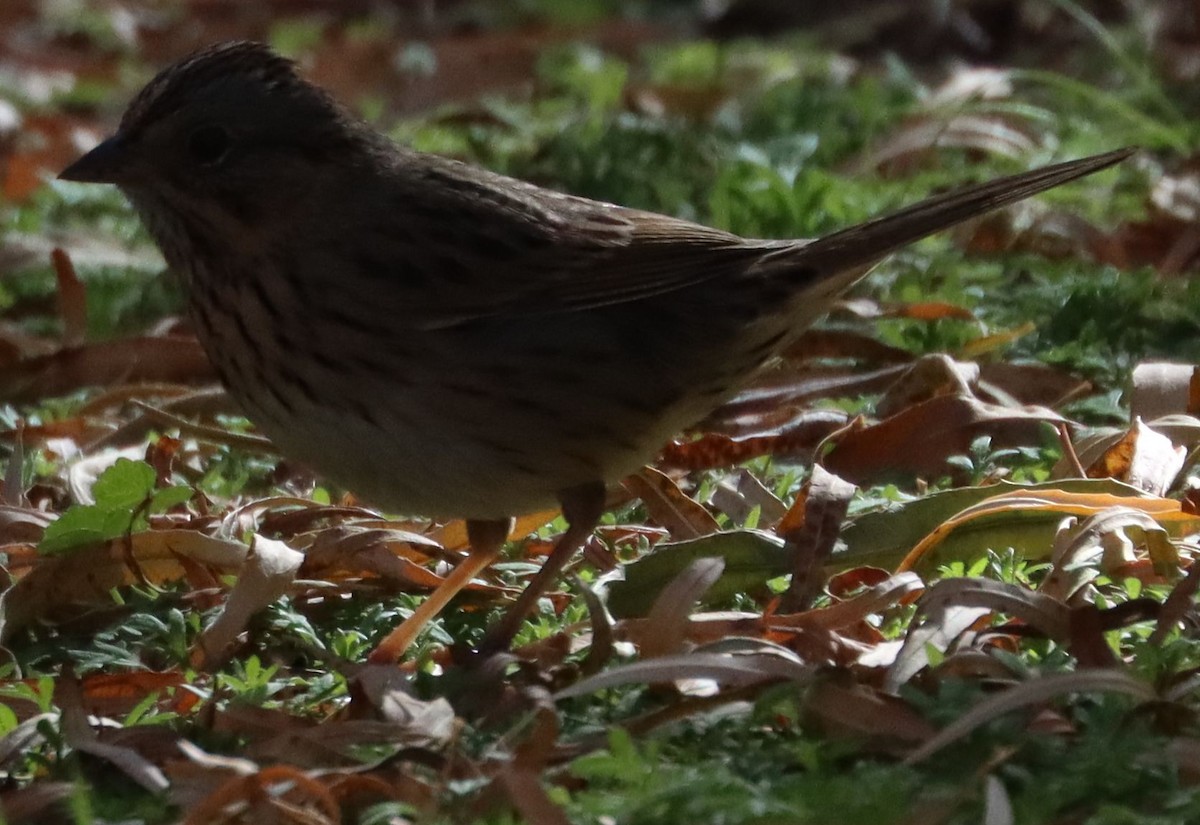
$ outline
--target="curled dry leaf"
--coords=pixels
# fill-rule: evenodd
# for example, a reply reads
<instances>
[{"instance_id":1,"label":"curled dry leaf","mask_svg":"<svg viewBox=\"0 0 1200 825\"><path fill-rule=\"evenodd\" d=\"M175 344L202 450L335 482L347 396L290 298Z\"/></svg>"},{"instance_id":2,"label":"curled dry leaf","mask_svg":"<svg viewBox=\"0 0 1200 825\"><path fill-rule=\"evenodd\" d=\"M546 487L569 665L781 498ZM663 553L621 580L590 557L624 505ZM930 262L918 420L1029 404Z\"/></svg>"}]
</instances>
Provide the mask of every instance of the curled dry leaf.
<instances>
[{"instance_id":1,"label":"curled dry leaf","mask_svg":"<svg viewBox=\"0 0 1200 825\"><path fill-rule=\"evenodd\" d=\"M961 149L989 155L1021 159L1037 148L1035 142L1020 124L1008 117L997 115L958 114L948 117L930 116L911 121L871 149L857 164L860 169L879 170L892 176L909 174L914 169L936 162L938 150L949 148Z\"/></svg>"},{"instance_id":2,"label":"curled dry leaf","mask_svg":"<svg viewBox=\"0 0 1200 825\"><path fill-rule=\"evenodd\" d=\"M18 506L3 503L0 507L0 547L16 544L37 544L46 528L54 519L53 514L23 506Z\"/></svg>"},{"instance_id":3,"label":"curled dry leaf","mask_svg":"<svg viewBox=\"0 0 1200 825\"><path fill-rule=\"evenodd\" d=\"M936 534L932 541L949 545L937 550L938 560L930 564L941 564L954 559L972 559L996 544L986 532L958 531L938 532L939 528L963 512L999 496L1009 494L1034 496L1049 491L1108 495L1110 504L1124 497L1144 497L1144 493L1121 483L1109 480L1073 479L1030 485L1002 481L984 486L954 488L891 504L884 508L860 514L842 528L841 538L847 549L835 555L833 562L838 569L871 566L889 570L897 568L903 559ZM1007 542L1004 546L1049 547L1061 517L1045 516L1033 540L1017 543L1018 536L996 537Z\"/></svg>"},{"instance_id":4,"label":"curled dry leaf","mask_svg":"<svg viewBox=\"0 0 1200 825\"><path fill-rule=\"evenodd\" d=\"M724 561L719 558L697 558L668 583L659 594L642 628L649 631L634 639L638 644L643 658L648 659L681 651L685 642L689 617L695 605L708 589L719 579L724 568Z\"/></svg>"},{"instance_id":5,"label":"curled dry leaf","mask_svg":"<svg viewBox=\"0 0 1200 825\"><path fill-rule=\"evenodd\" d=\"M948 472L947 458L967 453L972 442L981 435L990 435L996 446L1026 445L1040 443L1043 423L1061 423L1066 420L1051 410L1037 407L1009 408L987 403L968 395L959 394L937 397L906 409L877 424L859 429L847 428L830 440L831 446L823 462L827 469L853 483L868 484L897 473L940 476Z\"/></svg>"},{"instance_id":6,"label":"curled dry leaf","mask_svg":"<svg viewBox=\"0 0 1200 825\"><path fill-rule=\"evenodd\" d=\"M1087 475L1093 478L1106 477L1115 478L1155 495L1163 495L1183 468L1187 454L1186 448L1174 445L1169 438L1144 423L1136 417L1130 429L1087 468Z\"/></svg>"},{"instance_id":7,"label":"curled dry leaf","mask_svg":"<svg viewBox=\"0 0 1200 825\"><path fill-rule=\"evenodd\" d=\"M1200 414L1200 372L1195 365L1160 362L1142 362L1135 367L1132 374L1131 412L1133 416L1151 421L1174 413Z\"/></svg>"},{"instance_id":8,"label":"curled dry leaf","mask_svg":"<svg viewBox=\"0 0 1200 825\"><path fill-rule=\"evenodd\" d=\"M1019 549L1025 558L1042 558L1049 554L1061 519L1069 515L1089 517L1114 507L1127 507L1147 515L1170 536L1181 536L1200 529L1200 517L1184 512L1179 501L1142 495L1115 495L1100 482L1057 483L1023 489L1018 485L1005 485L1004 490L945 518L934 530L915 544L899 565L899 569L930 569L958 558L968 558L988 548L1011 547ZM1156 541L1152 549L1168 563L1173 552ZM1127 485L1119 485L1126 490L1137 493Z\"/></svg>"},{"instance_id":9,"label":"curled dry leaf","mask_svg":"<svg viewBox=\"0 0 1200 825\"><path fill-rule=\"evenodd\" d=\"M555 700L584 695L602 689L632 684L660 684L691 680L711 680L726 687L735 687L782 681L805 683L812 678L816 670L785 649L758 641L751 652L719 653L701 649L684 654L665 656L620 666L580 681L556 694Z\"/></svg>"},{"instance_id":10,"label":"curled dry leaf","mask_svg":"<svg viewBox=\"0 0 1200 825\"><path fill-rule=\"evenodd\" d=\"M848 600L836 602L828 606L789 615L776 613L767 618L768 627L772 629L800 630L817 627L829 630L835 630L853 625L868 617L896 606L912 594L924 590L924 584L918 575L910 571L893 575Z\"/></svg>"},{"instance_id":11,"label":"curled dry leaf","mask_svg":"<svg viewBox=\"0 0 1200 825\"><path fill-rule=\"evenodd\" d=\"M927 664L930 650L947 651L960 635L982 618L992 613L1001 613L1015 617L1037 628L1052 639L1067 640L1070 629L1070 611L1064 604L1043 594L1031 591L1017 585L976 578L956 578L939 581L929 588L918 603L917 612L906 636L901 650L888 674L886 685L888 692L895 692Z\"/></svg>"},{"instance_id":12,"label":"curled dry leaf","mask_svg":"<svg viewBox=\"0 0 1200 825\"><path fill-rule=\"evenodd\" d=\"M951 395L972 396L974 386L978 380L980 369L977 364L958 362L942 353L925 355L911 364L886 391L875 407L875 414L882 418L886 418L922 402L941 396Z\"/></svg>"},{"instance_id":13,"label":"curled dry leaf","mask_svg":"<svg viewBox=\"0 0 1200 825\"><path fill-rule=\"evenodd\" d=\"M964 65L956 67L939 87L935 89L925 102L926 106L934 109L958 106L980 100L995 100L1011 97L1013 92L1012 71L1000 68Z\"/></svg>"},{"instance_id":14,"label":"curled dry leaf","mask_svg":"<svg viewBox=\"0 0 1200 825\"><path fill-rule=\"evenodd\" d=\"M1091 382L1066 372L1059 368L1039 363L990 362L981 364L976 390L983 397L996 401L1006 398L1014 399L1017 403L1055 408L1082 395L1093 388Z\"/></svg>"},{"instance_id":15,"label":"curled dry leaf","mask_svg":"<svg viewBox=\"0 0 1200 825\"><path fill-rule=\"evenodd\" d=\"M667 529L674 539L695 539L720 531L720 526L714 517L700 504L688 496L665 473L646 466L640 472L625 479L623 483L628 490L642 500L651 519Z\"/></svg>"},{"instance_id":16,"label":"curled dry leaf","mask_svg":"<svg viewBox=\"0 0 1200 825\"><path fill-rule=\"evenodd\" d=\"M246 558L247 546L239 542L214 538L194 530L170 529L137 532L123 539L85 547L62 556L39 556L31 558L27 568L10 571L20 578L0 599L4 613L0 622L0 640L34 620L49 619L68 611L112 603L110 590L141 582L126 563L132 558L147 581L155 585L177 581L187 575L181 557L224 572L237 572Z\"/></svg>"},{"instance_id":17,"label":"curled dry leaf","mask_svg":"<svg viewBox=\"0 0 1200 825\"><path fill-rule=\"evenodd\" d=\"M203 670L210 670L243 630L248 622L259 610L273 602L288 591L304 559L303 555L277 540L255 535L237 580L217 618L199 636L190 657L193 666Z\"/></svg>"},{"instance_id":18,"label":"curled dry leaf","mask_svg":"<svg viewBox=\"0 0 1200 825\"><path fill-rule=\"evenodd\" d=\"M1039 589L1044 594L1066 602L1088 582L1101 573L1118 576L1121 570L1134 561L1134 541L1148 553L1156 569L1165 573L1178 568L1178 553L1167 532L1157 521L1145 512L1128 507L1114 506L1093 514L1076 526L1073 518L1065 521L1055 541L1051 559L1053 567Z\"/></svg>"},{"instance_id":19,"label":"curled dry leaf","mask_svg":"<svg viewBox=\"0 0 1200 825\"><path fill-rule=\"evenodd\" d=\"M814 465L811 478L778 529L793 557L792 579L782 599L782 609L792 611L807 608L816 597L825 580L824 567L832 553L851 500L858 488L824 469L821 465Z\"/></svg>"},{"instance_id":20,"label":"curled dry leaf","mask_svg":"<svg viewBox=\"0 0 1200 825\"><path fill-rule=\"evenodd\" d=\"M31 715L24 719L0 738L0 766L7 768L14 759L23 758L40 746L46 738L42 732L43 723L55 721L57 717L54 713L44 712ZM8 812L7 805L0 812Z\"/></svg>"},{"instance_id":21,"label":"curled dry leaf","mask_svg":"<svg viewBox=\"0 0 1200 825\"><path fill-rule=\"evenodd\" d=\"M845 426L850 417L843 412L830 410L809 410L796 414L786 413L781 423L776 417L777 407L770 405L771 411L763 415L762 410L746 412L729 411L735 413L735 418L720 420L712 419L701 424L737 434L706 433L693 440L673 442L666 446L655 463L660 468L687 471L695 471L730 466L765 455L809 457L814 449L831 434Z\"/></svg>"},{"instance_id":22,"label":"curled dry leaf","mask_svg":"<svg viewBox=\"0 0 1200 825\"><path fill-rule=\"evenodd\" d=\"M807 691L804 706L806 713L816 715L827 727L831 725L856 737L884 738L912 742L926 741L937 732L932 725L909 704L893 696L886 695L866 686L840 683L830 679L821 679Z\"/></svg>"},{"instance_id":23,"label":"curled dry leaf","mask_svg":"<svg viewBox=\"0 0 1200 825\"><path fill-rule=\"evenodd\" d=\"M769 490L752 474L743 468L734 475L736 482L728 478L724 479L716 485L711 500L711 504L730 517L738 524L743 524L752 517L757 509L758 521L754 526L768 528L776 524L784 517L787 508L780 499Z\"/></svg>"},{"instance_id":24,"label":"curled dry leaf","mask_svg":"<svg viewBox=\"0 0 1200 825\"><path fill-rule=\"evenodd\" d=\"M379 716L393 724L403 726L416 741L432 744L447 742L459 733L460 724L449 702L441 697L428 701L422 700L412 695L413 688L409 678L395 667L369 664L360 667L354 677L355 684Z\"/></svg>"},{"instance_id":25,"label":"curled dry leaf","mask_svg":"<svg viewBox=\"0 0 1200 825\"><path fill-rule=\"evenodd\" d=\"M207 825L214 822L227 821L235 811L249 821L291 821L315 825L333 825L343 821L340 805L323 780L291 766L282 764L263 768L252 774L229 779L187 812L183 825Z\"/></svg>"},{"instance_id":26,"label":"curled dry leaf","mask_svg":"<svg viewBox=\"0 0 1200 825\"><path fill-rule=\"evenodd\" d=\"M435 588L443 579L420 563L442 552L442 548L426 536L405 530L374 527L363 524L342 524L295 537L291 540L297 548L303 550L305 558L301 573L304 577L333 581L373 576L403 586L423 588Z\"/></svg>"},{"instance_id":27,"label":"curled dry leaf","mask_svg":"<svg viewBox=\"0 0 1200 825\"><path fill-rule=\"evenodd\" d=\"M180 336L137 337L92 343L22 360L0 369L0 400L12 403L26 403L45 398L62 396L86 387L108 386L113 384L148 382L185 383L212 383L218 379L206 355L195 338Z\"/></svg>"}]
</instances>

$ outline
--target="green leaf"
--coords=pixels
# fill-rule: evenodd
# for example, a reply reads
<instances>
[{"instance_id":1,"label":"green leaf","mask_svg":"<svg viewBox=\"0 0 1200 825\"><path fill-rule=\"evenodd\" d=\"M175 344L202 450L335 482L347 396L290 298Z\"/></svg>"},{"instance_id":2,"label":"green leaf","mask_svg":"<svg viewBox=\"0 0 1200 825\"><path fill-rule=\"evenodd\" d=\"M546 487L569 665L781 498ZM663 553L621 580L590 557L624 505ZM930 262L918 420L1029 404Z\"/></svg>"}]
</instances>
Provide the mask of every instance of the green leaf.
<instances>
[{"instance_id":1,"label":"green leaf","mask_svg":"<svg viewBox=\"0 0 1200 825\"><path fill-rule=\"evenodd\" d=\"M194 491L191 487L184 485L175 485L156 490L152 494L150 503L147 510L152 513L162 513L173 507L186 502L191 499Z\"/></svg>"},{"instance_id":2,"label":"green leaf","mask_svg":"<svg viewBox=\"0 0 1200 825\"><path fill-rule=\"evenodd\" d=\"M1040 490L1059 490L1073 493L1138 497L1144 494L1134 487L1109 479L1072 479L1029 485L1006 482L980 487L960 488L930 495L859 516L843 529L840 536L847 548L832 557L831 566L838 570L865 565L891 570L927 535L959 512L998 495L1024 491L1034 495ZM990 549L1019 548L1041 548L1047 552L1063 513L1051 511L1026 513L1010 513L1003 517L1006 533L1002 535L992 530L960 530L950 536L939 553L940 559L977 559Z\"/></svg>"},{"instance_id":3,"label":"green leaf","mask_svg":"<svg viewBox=\"0 0 1200 825\"><path fill-rule=\"evenodd\" d=\"M119 459L99 476L93 487L96 504L73 506L47 527L38 549L43 553L56 554L93 543L107 541L127 533L135 526L134 513L138 514L137 527L143 527L145 514L163 511L190 498L193 490L185 486L172 486L155 491L156 473L146 462Z\"/></svg>"},{"instance_id":4,"label":"green leaf","mask_svg":"<svg viewBox=\"0 0 1200 825\"><path fill-rule=\"evenodd\" d=\"M93 493L97 506L109 509L124 509L131 510L146 501L153 494L156 477L154 469L148 463L121 458L117 460L113 465L102 473L93 486Z\"/></svg>"},{"instance_id":5,"label":"green leaf","mask_svg":"<svg viewBox=\"0 0 1200 825\"><path fill-rule=\"evenodd\" d=\"M57 554L93 543L105 541L121 535L129 529L131 522L131 514L129 510L112 509L95 505L78 505L69 509L47 527L38 547L40 552L46 554Z\"/></svg>"},{"instance_id":6,"label":"green leaf","mask_svg":"<svg viewBox=\"0 0 1200 825\"><path fill-rule=\"evenodd\" d=\"M724 602L739 593L761 590L770 579L786 574L790 570L789 555L781 538L758 530L737 530L719 533L689 541L661 545L648 555L624 567L625 579L610 586L607 604L613 615L618 617L641 616L647 613L664 587L695 560L703 558L721 558L726 563L722 575L705 594L704 604Z\"/></svg>"}]
</instances>

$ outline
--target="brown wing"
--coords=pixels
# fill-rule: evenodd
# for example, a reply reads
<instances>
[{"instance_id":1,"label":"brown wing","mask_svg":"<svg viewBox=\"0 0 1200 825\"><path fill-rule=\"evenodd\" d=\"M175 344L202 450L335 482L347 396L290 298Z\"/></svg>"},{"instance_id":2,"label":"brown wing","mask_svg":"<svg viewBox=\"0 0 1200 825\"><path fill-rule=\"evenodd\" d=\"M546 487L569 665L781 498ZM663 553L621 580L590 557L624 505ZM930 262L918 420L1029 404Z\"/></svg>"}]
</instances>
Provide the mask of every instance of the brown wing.
<instances>
[{"instance_id":1,"label":"brown wing","mask_svg":"<svg viewBox=\"0 0 1200 825\"><path fill-rule=\"evenodd\" d=\"M717 279L784 277L797 292L821 282L820 295L838 293L891 251L932 233L1119 162L1133 152L1125 149L1005 177L935 196L900 211L813 241L747 241L732 234L678 219L569 196L431 156L412 155L398 167L394 183L407 208L394 210L414 225L395 228L416 238L414 255L424 256L420 268L433 276L404 294L405 316L427 329L478 318L567 312L646 299ZM422 237L438 242L420 244Z\"/></svg>"},{"instance_id":2,"label":"brown wing","mask_svg":"<svg viewBox=\"0 0 1200 825\"><path fill-rule=\"evenodd\" d=\"M409 223L393 230L411 238L422 270L443 275L413 289L403 297L406 317L427 328L445 326L476 318L567 312L640 300L717 278L730 278L744 272L767 251L793 246L795 242L748 242L733 234L679 219L562 194L436 157L417 156L421 165L402 168L399 183L405 208L392 211Z\"/></svg>"}]
</instances>

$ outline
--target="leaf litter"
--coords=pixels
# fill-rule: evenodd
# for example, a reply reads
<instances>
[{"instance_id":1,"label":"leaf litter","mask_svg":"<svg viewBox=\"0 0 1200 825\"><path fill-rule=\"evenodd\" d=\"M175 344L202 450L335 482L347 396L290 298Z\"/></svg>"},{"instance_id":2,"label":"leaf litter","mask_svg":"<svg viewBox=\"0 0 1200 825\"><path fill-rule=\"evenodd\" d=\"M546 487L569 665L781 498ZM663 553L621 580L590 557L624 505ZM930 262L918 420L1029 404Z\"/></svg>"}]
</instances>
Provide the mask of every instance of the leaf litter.
<instances>
[{"instance_id":1,"label":"leaf litter","mask_svg":"<svg viewBox=\"0 0 1200 825\"><path fill-rule=\"evenodd\" d=\"M9 820L61 809L63 759L86 757L172 803L174 821L341 821L383 804L415 816L453 809L486 819L506 810L537 824L580 820L572 760L617 749L594 725L627 731L649 753L666 731L774 708L823 743L845 742L869 759L916 765L957 747L979 772L973 799L987 822L1016 822L1021 799L1003 766L1034 746L1018 737L982 756L968 745L992 724L1018 725L1030 736L1065 742L1087 724L1081 696L1126 695L1128 716L1156 714L1188 789L1195 785L1199 732L1161 709L1189 710L1196 679L1188 654L1153 670L1147 648L1181 650L1195 621L1197 511L1185 494L1195 433L1191 365L1133 372L1133 417L1099 437L1071 404L1102 388L1067 365L1007 360L1039 324L990 328L964 296L847 299L831 326L809 333L734 399L618 490L569 592L550 593L542 614L493 672L462 667L466 639L490 609L513 596L561 525L553 511L520 519L507 562L483 573L402 669L358 665L368 646L463 557L465 525L389 519L279 461L222 394L204 391L214 376L186 327L101 341L89 337L90 285L55 246L37 246L13 271L42 267L55 278L52 332L4 325L0 394L11 405L73 395L88 400L5 420L12 450L0 510L0 547L8 563L0 608L12 665L1 683L0 760L16 784L0 795ZM451 13L426 29L435 84L414 82L415 51L393 72L388 38L366 30L356 42L336 15L296 28L317 77L344 91L390 95L396 112L523 87L535 73L536 54L577 36L555 26L456 27ZM1000 71L960 70L927 92L921 105L842 159L843 168L882 170L894 182L924 176L955 157L1023 160L1047 149L1047 107L1017 105L1021 82ZM956 233L955 244L971 256L1025 255L1153 267L1167 276L1194 268L1194 179L1185 158L1143 192L1148 216L1105 231L1099 222L1040 207L1006 213ZM45 86L62 71L113 84L124 36L154 62L198 36L263 33L244 15L190 1L196 33L145 16L125 26L122 4L106 4L100 27L116 40L80 60L79 33L48 38L27 76ZM45 178L100 132L92 106L76 104L69 116L21 111L0 133L5 200L28 205L46 192ZM641 117L707 122L731 117L753 76L680 83L666 76L638 78L611 100ZM1075 447L1089 478L1020 476L1004 460L1056 441ZM663 27L613 19L587 33L592 42L628 59L642 44L667 40ZM960 330L926 352L887 330ZM929 712L931 698L968 689L954 716ZM93 258L92 266L140 260L137 244ZM0 38L0 57L29 60L13 33ZM1177 62L1189 40L1153 29ZM914 795L910 814L947 804L936 795ZM35 12L16 16L10 33L40 25ZM482 749L470 738L500 730ZM86 760L78 776L101 776Z\"/></svg>"}]
</instances>

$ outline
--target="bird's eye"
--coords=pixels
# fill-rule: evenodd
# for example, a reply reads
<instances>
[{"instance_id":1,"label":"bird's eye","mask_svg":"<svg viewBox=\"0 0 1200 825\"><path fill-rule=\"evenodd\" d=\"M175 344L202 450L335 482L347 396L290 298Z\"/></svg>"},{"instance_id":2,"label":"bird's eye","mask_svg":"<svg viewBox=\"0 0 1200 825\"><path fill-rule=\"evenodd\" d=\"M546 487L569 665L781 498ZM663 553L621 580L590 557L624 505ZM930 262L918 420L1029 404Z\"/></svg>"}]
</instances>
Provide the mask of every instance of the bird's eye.
<instances>
[{"instance_id":1,"label":"bird's eye","mask_svg":"<svg viewBox=\"0 0 1200 825\"><path fill-rule=\"evenodd\" d=\"M189 153L194 160L202 165L214 165L223 159L229 150L232 141L229 132L221 126L213 125L198 127L189 137L187 147Z\"/></svg>"}]
</instances>

